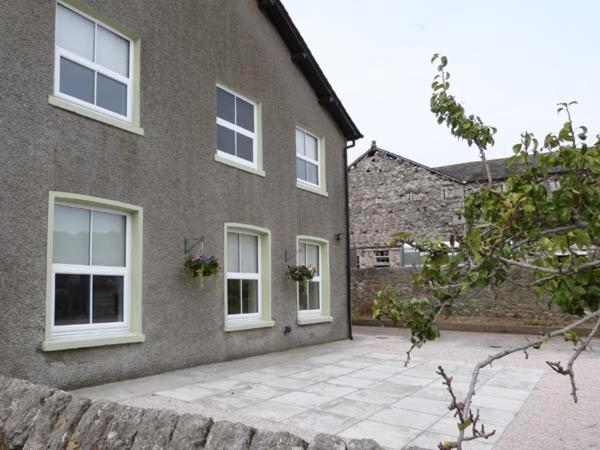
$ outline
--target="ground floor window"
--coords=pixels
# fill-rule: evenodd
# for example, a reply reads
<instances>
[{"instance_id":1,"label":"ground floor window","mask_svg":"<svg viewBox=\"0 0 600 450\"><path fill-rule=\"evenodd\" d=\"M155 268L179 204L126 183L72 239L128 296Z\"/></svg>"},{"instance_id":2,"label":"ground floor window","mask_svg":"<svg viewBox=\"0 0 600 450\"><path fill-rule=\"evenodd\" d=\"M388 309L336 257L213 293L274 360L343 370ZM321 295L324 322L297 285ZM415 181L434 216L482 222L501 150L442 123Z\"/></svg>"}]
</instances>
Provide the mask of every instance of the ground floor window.
<instances>
[{"instance_id":1,"label":"ground floor window","mask_svg":"<svg viewBox=\"0 0 600 450\"><path fill-rule=\"evenodd\" d=\"M275 325L271 320L270 287L270 232L265 229L249 225L237 224L225 224L225 261L224 265L225 277L225 331L234 331L252 328L265 327Z\"/></svg>"},{"instance_id":2,"label":"ground floor window","mask_svg":"<svg viewBox=\"0 0 600 450\"><path fill-rule=\"evenodd\" d=\"M115 328L126 326L127 318L124 313L129 308L128 300L130 255L128 250L130 221L129 214L66 204L55 204L54 211L53 236L54 240L52 266L53 305L54 309L53 322L55 334L88 330L101 330L107 327Z\"/></svg>"},{"instance_id":3,"label":"ground floor window","mask_svg":"<svg viewBox=\"0 0 600 450\"><path fill-rule=\"evenodd\" d=\"M307 283L297 283L298 311L298 323L301 325L324 322L328 322L332 320L330 313L330 276L329 245L328 241L317 237L307 236L298 236L297 241L297 264L300 265L310 266L315 268L315 275L312 280Z\"/></svg>"},{"instance_id":4,"label":"ground floor window","mask_svg":"<svg viewBox=\"0 0 600 450\"><path fill-rule=\"evenodd\" d=\"M389 252L389 250L377 250L373 253L375 253L375 266L380 267L389 267L390 263Z\"/></svg>"},{"instance_id":5,"label":"ground floor window","mask_svg":"<svg viewBox=\"0 0 600 450\"><path fill-rule=\"evenodd\" d=\"M228 231L227 236L227 312L229 319L258 318L260 313L260 254L259 249L260 235L244 232Z\"/></svg>"},{"instance_id":6,"label":"ground floor window","mask_svg":"<svg viewBox=\"0 0 600 450\"><path fill-rule=\"evenodd\" d=\"M298 264L315 268L315 275L312 280L307 283L298 283L299 295L299 310L303 312L321 313L321 291L320 262L321 254L320 245L301 241L298 246Z\"/></svg>"},{"instance_id":7,"label":"ground floor window","mask_svg":"<svg viewBox=\"0 0 600 450\"><path fill-rule=\"evenodd\" d=\"M80 339L102 338L127 335L130 339L133 330L141 337L141 260L138 256L141 252L141 208L101 199L73 194L50 193L50 212L48 285L47 326L45 346L52 350L59 343L64 348L68 348L68 342Z\"/></svg>"}]
</instances>

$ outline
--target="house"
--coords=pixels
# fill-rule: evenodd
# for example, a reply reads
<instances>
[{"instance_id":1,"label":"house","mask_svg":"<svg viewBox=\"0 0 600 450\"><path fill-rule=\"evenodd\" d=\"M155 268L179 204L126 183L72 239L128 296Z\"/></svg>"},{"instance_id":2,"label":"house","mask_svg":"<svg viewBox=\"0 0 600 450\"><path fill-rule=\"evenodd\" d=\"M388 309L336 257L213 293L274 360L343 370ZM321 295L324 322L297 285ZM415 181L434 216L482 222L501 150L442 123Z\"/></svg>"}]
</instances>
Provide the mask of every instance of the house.
<instances>
[{"instance_id":1,"label":"house","mask_svg":"<svg viewBox=\"0 0 600 450\"><path fill-rule=\"evenodd\" d=\"M361 135L279 0L242 1L232 0L211 1L21 0L3 10L0 52L2 58L0 128L1 155L0 228L1 255L0 270L0 374L70 388L116 380L349 337L350 330L346 150ZM221 273L201 281L184 272L185 254L215 256L221 261ZM288 265L307 263L318 267L318 273L306 290L286 278Z\"/></svg>"},{"instance_id":2,"label":"house","mask_svg":"<svg viewBox=\"0 0 600 450\"><path fill-rule=\"evenodd\" d=\"M355 317L370 318L372 302L377 291L388 285L396 287L401 297L412 297L420 294L413 290L412 277L415 270L422 266L424 257L418 250L408 245L388 246L394 232L403 231L410 232L414 240L440 240L450 243L460 230L461 222L454 211L462 207L465 196L487 184L486 171L481 161L470 162L432 168L380 148L374 140L371 147L349 166L350 218L351 231L350 235L352 274L352 301ZM459 304L458 313L464 315L494 317L555 319L560 317L555 311L549 311L542 303L535 303L533 291L508 283L500 291L484 290L473 293L472 300ZM505 189L509 173L508 158L489 160L494 189ZM546 185L547 189L554 190L559 186L560 167L549 176ZM515 271L512 276L517 281L528 274ZM531 298L531 302L525 302L524 298Z\"/></svg>"}]
</instances>

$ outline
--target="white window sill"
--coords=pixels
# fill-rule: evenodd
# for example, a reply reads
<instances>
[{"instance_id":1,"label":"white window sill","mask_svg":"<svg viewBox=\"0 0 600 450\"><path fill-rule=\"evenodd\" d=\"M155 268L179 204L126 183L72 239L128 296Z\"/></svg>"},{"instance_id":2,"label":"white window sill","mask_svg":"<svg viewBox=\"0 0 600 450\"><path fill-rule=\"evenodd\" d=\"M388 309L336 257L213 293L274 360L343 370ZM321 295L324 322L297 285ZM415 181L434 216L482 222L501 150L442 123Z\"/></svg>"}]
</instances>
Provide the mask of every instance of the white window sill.
<instances>
[{"instance_id":1,"label":"white window sill","mask_svg":"<svg viewBox=\"0 0 600 450\"><path fill-rule=\"evenodd\" d=\"M126 333L121 334L116 334L105 336L95 336L83 337L83 336L67 338L50 338L45 340L42 344L42 350L46 352L82 348L105 346L122 344L139 343L145 341L145 334Z\"/></svg>"},{"instance_id":2,"label":"white window sill","mask_svg":"<svg viewBox=\"0 0 600 450\"><path fill-rule=\"evenodd\" d=\"M91 119L116 127L129 132L144 136L144 129L131 124L94 111L50 94L48 101L50 105L66 110Z\"/></svg>"},{"instance_id":3,"label":"white window sill","mask_svg":"<svg viewBox=\"0 0 600 450\"><path fill-rule=\"evenodd\" d=\"M254 329L274 327L275 323L274 321L262 320L248 320L250 321L228 322L225 323L224 332L230 332L241 331Z\"/></svg>"},{"instance_id":4,"label":"white window sill","mask_svg":"<svg viewBox=\"0 0 600 450\"><path fill-rule=\"evenodd\" d=\"M239 163L228 158L223 157L218 154L215 154L215 161L228 165L235 168L258 176L265 177L266 175L264 170L259 169L251 167L242 163Z\"/></svg>"},{"instance_id":5,"label":"white window sill","mask_svg":"<svg viewBox=\"0 0 600 450\"><path fill-rule=\"evenodd\" d=\"M304 317L300 316L297 320L297 324L300 325L308 325L324 323L329 323L333 321L333 317L329 316L306 316Z\"/></svg>"},{"instance_id":6,"label":"white window sill","mask_svg":"<svg viewBox=\"0 0 600 450\"><path fill-rule=\"evenodd\" d=\"M296 187L299 189L304 190L308 192L326 197L328 197L328 193L319 188L308 185L297 180L297 182Z\"/></svg>"}]
</instances>

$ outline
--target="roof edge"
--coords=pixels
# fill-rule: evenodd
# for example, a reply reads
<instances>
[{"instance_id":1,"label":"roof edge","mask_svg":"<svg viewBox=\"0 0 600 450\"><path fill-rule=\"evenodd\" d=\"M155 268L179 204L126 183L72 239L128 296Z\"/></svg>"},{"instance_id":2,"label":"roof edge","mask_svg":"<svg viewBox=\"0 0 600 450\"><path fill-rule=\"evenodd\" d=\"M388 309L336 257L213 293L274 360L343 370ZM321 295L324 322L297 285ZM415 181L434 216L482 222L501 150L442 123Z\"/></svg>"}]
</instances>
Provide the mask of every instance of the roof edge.
<instances>
[{"instance_id":1,"label":"roof edge","mask_svg":"<svg viewBox=\"0 0 600 450\"><path fill-rule=\"evenodd\" d=\"M290 51L292 60L300 69L313 89L321 105L326 108L348 141L358 140L363 136L343 105L319 66L303 38L280 0L257 0L259 7L272 23Z\"/></svg>"},{"instance_id":2,"label":"roof edge","mask_svg":"<svg viewBox=\"0 0 600 450\"><path fill-rule=\"evenodd\" d=\"M383 149L378 147L371 147L362 154L354 161L348 166L348 170L353 167L371 153L375 152L379 152L396 159L399 159L408 163L414 165L444 178L449 179L462 185L467 184L467 181L456 178L441 171L435 169L402 156Z\"/></svg>"}]
</instances>

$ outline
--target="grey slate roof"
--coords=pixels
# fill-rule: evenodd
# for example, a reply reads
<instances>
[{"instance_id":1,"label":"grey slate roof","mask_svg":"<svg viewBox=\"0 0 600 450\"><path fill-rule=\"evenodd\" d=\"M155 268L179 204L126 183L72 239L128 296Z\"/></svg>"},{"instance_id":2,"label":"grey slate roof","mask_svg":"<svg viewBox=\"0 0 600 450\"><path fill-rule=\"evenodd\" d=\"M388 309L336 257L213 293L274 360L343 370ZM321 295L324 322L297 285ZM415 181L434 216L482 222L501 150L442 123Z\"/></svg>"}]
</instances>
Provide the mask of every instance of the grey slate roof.
<instances>
[{"instance_id":1,"label":"grey slate roof","mask_svg":"<svg viewBox=\"0 0 600 450\"><path fill-rule=\"evenodd\" d=\"M435 169L455 178L457 178L468 182L487 181L487 176L484 165L481 160L470 162L462 163L438 167ZM509 158L500 158L496 159L488 160L493 180L500 180L508 178L509 174L509 169L508 164Z\"/></svg>"}]
</instances>

